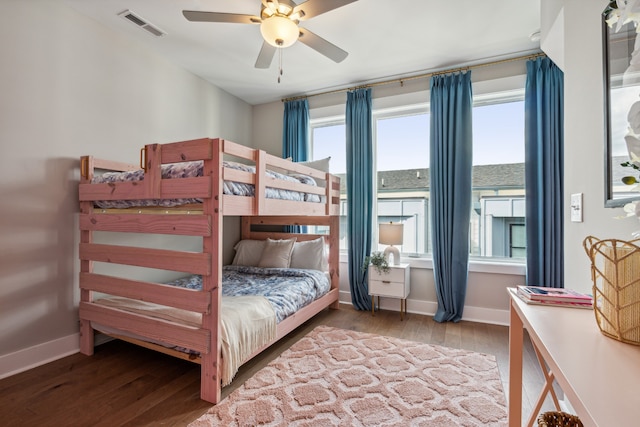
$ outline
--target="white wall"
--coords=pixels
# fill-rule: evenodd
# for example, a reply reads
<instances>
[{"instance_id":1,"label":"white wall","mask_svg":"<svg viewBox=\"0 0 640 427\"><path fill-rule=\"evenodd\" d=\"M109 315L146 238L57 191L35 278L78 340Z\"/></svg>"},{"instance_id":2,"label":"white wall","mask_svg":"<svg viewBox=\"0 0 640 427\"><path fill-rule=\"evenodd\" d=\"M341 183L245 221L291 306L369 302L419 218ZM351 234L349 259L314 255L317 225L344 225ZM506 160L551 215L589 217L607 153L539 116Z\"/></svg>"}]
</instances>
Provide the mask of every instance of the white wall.
<instances>
[{"instance_id":1,"label":"white wall","mask_svg":"<svg viewBox=\"0 0 640 427\"><path fill-rule=\"evenodd\" d=\"M591 235L601 238L616 238L630 240L632 232L640 229L640 225L635 218L613 219L623 213L621 209L604 208L604 125L601 14L607 4L607 0L564 0L565 110L565 286L588 292L591 288L590 264L582 245L584 238ZM584 223L571 223L568 208L571 193L584 193Z\"/></svg>"},{"instance_id":2,"label":"white wall","mask_svg":"<svg viewBox=\"0 0 640 427\"><path fill-rule=\"evenodd\" d=\"M546 54L562 70L564 70L564 0L546 0L541 2L541 40L540 42L541 48Z\"/></svg>"},{"instance_id":3,"label":"white wall","mask_svg":"<svg viewBox=\"0 0 640 427\"><path fill-rule=\"evenodd\" d=\"M225 138L249 145L251 141L252 107L216 87L170 63L58 2L30 0L0 2L0 166L3 178L0 183L0 377L12 370L9 362L21 359L24 364L30 349L68 351L71 344L77 348L78 315L77 192L79 157L87 154L111 159L136 163L143 144L169 142L208 136ZM238 221L225 222L225 229L238 236Z\"/></svg>"},{"instance_id":4,"label":"white wall","mask_svg":"<svg viewBox=\"0 0 640 427\"><path fill-rule=\"evenodd\" d=\"M282 102L279 101L271 103L253 106L253 121L252 125L254 138L253 147L261 149L273 155L282 156L282 134L284 106Z\"/></svg>"}]
</instances>

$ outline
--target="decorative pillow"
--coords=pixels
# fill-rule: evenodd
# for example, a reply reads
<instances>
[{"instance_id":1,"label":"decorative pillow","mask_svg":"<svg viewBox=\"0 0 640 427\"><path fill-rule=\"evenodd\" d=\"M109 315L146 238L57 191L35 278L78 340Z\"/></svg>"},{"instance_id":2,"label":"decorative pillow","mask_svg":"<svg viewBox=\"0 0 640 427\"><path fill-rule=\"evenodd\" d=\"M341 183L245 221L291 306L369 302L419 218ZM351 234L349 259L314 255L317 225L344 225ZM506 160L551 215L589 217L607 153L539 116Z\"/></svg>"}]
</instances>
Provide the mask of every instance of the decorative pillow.
<instances>
[{"instance_id":1,"label":"decorative pillow","mask_svg":"<svg viewBox=\"0 0 640 427\"><path fill-rule=\"evenodd\" d=\"M322 271L328 271L328 265L326 249L324 238L320 237L314 240L297 242L294 245L291 257L290 268L305 269L310 269Z\"/></svg>"},{"instance_id":2,"label":"decorative pillow","mask_svg":"<svg viewBox=\"0 0 640 427\"><path fill-rule=\"evenodd\" d=\"M308 161L298 162L298 163L318 170L324 172L330 172L330 164L331 156L326 158L313 161ZM319 202L320 198L316 195L308 194L305 197L310 199L305 201ZM317 186L322 187L326 187L326 180L320 179L310 178L315 180ZM295 177L299 180L301 180L300 175L296 174L290 175Z\"/></svg>"},{"instance_id":3,"label":"decorative pillow","mask_svg":"<svg viewBox=\"0 0 640 427\"><path fill-rule=\"evenodd\" d=\"M283 240L277 240L267 239L262 255L258 264L258 267L273 268L289 268L294 244L296 241L296 237L291 239Z\"/></svg>"},{"instance_id":4,"label":"decorative pillow","mask_svg":"<svg viewBox=\"0 0 640 427\"><path fill-rule=\"evenodd\" d=\"M326 158L313 161L307 161L299 162L299 164L303 164L303 165L325 172L330 172L330 164L331 157Z\"/></svg>"},{"instance_id":5,"label":"decorative pillow","mask_svg":"<svg viewBox=\"0 0 640 427\"><path fill-rule=\"evenodd\" d=\"M266 241L262 240L257 240L245 239L237 243L234 247L236 251L232 264L233 265L254 266L252 267L258 266L263 250L266 245Z\"/></svg>"}]
</instances>

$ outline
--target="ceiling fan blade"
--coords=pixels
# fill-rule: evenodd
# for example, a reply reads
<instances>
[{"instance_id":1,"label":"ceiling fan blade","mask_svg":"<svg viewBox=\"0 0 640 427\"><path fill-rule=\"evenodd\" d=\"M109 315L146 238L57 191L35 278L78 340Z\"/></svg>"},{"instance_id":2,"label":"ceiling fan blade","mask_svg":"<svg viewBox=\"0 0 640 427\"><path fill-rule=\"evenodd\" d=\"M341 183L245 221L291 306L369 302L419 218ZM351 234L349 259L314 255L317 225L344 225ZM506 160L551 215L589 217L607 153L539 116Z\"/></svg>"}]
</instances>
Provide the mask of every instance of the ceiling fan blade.
<instances>
[{"instance_id":1,"label":"ceiling fan blade","mask_svg":"<svg viewBox=\"0 0 640 427\"><path fill-rule=\"evenodd\" d=\"M354 2L358 0L307 0L294 8L293 13L302 11L299 21L303 21L308 19L341 7Z\"/></svg>"},{"instance_id":2,"label":"ceiling fan blade","mask_svg":"<svg viewBox=\"0 0 640 427\"><path fill-rule=\"evenodd\" d=\"M277 48L264 41L255 64L255 68L261 68L265 69L270 67L271 63L276 52Z\"/></svg>"},{"instance_id":3,"label":"ceiling fan blade","mask_svg":"<svg viewBox=\"0 0 640 427\"><path fill-rule=\"evenodd\" d=\"M337 63L341 62L348 56L348 52L345 51L312 32L303 28L299 28L300 32L300 37L298 40Z\"/></svg>"},{"instance_id":4,"label":"ceiling fan blade","mask_svg":"<svg viewBox=\"0 0 640 427\"><path fill-rule=\"evenodd\" d=\"M258 16L239 14L224 13L197 11L190 11L184 10L183 14L187 20L194 22L210 22L233 23L253 24L257 24L261 22L261 20Z\"/></svg>"}]
</instances>

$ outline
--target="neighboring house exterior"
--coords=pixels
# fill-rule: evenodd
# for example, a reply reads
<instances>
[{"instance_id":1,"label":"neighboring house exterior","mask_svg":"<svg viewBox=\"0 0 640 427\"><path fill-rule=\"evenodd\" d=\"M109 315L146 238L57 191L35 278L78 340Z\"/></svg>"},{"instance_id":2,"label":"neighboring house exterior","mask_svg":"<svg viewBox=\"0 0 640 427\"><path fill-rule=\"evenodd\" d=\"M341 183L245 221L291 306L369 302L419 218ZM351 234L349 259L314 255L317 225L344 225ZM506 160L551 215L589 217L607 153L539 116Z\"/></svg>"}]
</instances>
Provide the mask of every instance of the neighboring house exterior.
<instances>
[{"instance_id":1,"label":"neighboring house exterior","mask_svg":"<svg viewBox=\"0 0 640 427\"><path fill-rule=\"evenodd\" d=\"M472 208L470 226L470 253L474 256L524 258L526 249L525 234L524 163L481 165L473 167L473 177ZM401 252L409 256L416 256L431 252L431 216L429 202L429 168L404 170L380 171L377 175L377 213L378 223L391 222L402 222L404 226L404 237ZM341 248L346 249L347 245L346 238L346 177L341 174L341 213L343 225L341 233Z\"/></svg>"}]
</instances>

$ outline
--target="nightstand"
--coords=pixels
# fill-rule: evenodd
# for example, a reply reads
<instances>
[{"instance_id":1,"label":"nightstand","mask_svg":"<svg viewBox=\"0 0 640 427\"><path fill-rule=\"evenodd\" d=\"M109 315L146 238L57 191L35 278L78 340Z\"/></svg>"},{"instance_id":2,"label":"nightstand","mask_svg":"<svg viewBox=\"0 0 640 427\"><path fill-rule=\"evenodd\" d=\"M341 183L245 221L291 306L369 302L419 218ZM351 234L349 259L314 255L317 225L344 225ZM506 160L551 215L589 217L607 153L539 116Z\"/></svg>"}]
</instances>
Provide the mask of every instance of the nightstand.
<instances>
[{"instance_id":1,"label":"nightstand","mask_svg":"<svg viewBox=\"0 0 640 427\"><path fill-rule=\"evenodd\" d=\"M375 309L374 297L378 296L378 307L380 302L380 296L395 298L400 299L400 314L401 322L406 311L406 299L410 291L410 268L409 264L401 264L397 265L390 265L390 272L379 274L374 266L369 266L368 274L369 284L369 294L372 298L372 315L374 315Z\"/></svg>"}]
</instances>

